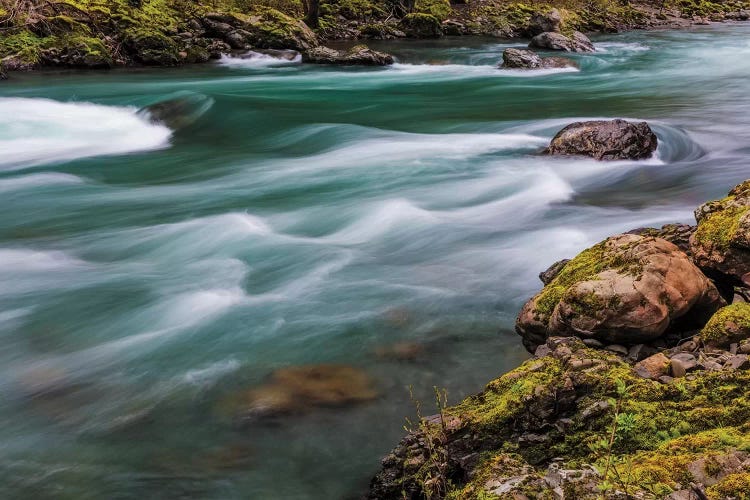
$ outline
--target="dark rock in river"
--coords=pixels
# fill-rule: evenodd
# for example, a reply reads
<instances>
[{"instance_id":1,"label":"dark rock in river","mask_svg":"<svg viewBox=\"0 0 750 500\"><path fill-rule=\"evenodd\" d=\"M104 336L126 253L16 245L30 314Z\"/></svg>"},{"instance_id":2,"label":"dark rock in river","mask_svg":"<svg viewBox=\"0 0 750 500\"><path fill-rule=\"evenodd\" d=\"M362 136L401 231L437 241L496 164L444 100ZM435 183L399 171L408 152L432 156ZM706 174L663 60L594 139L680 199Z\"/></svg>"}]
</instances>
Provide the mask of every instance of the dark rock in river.
<instances>
[{"instance_id":1,"label":"dark rock in river","mask_svg":"<svg viewBox=\"0 0 750 500\"><path fill-rule=\"evenodd\" d=\"M634 123L619 119L609 121L597 121L577 122L569 125L562 129L552 140L549 147L545 149L545 154L556 155L571 155L588 156L600 160L644 159L650 157L657 148L657 137L646 122Z\"/></svg>"},{"instance_id":2,"label":"dark rock in river","mask_svg":"<svg viewBox=\"0 0 750 500\"><path fill-rule=\"evenodd\" d=\"M503 61L500 67L511 69L535 69L577 67L576 63L569 59L558 57L541 57L533 51L529 50L509 48L503 52Z\"/></svg>"},{"instance_id":3,"label":"dark rock in river","mask_svg":"<svg viewBox=\"0 0 750 500\"><path fill-rule=\"evenodd\" d=\"M527 36L532 37L539 35L546 32L560 32L562 22L562 18L559 11L554 8L545 12L538 11L533 14L526 29Z\"/></svg>"},{"instance_id":4,"label":"dark rock in river","mask_svg":"<svg viewBox=\"0 0 750 500\"><path fill-rule=\"evenodd\" d=\"M529 45L531 47L552 50L574 52L595 52L594 44L583 34L577 31L570 37L566 36L560 33L554 32L545 32L533 37Z\"/></svg>"},{"instance_id":5,"label":"dark rock in river","mask_svg":"<svg viewBox=\"0 0 750 500\"><path fill-rule=\"evenodd\" d=\"M394 60L391 55L373 50L364 45L357 45L346 51L341 51L322 46L311 49L303 54L303 62L319 64L350 65L383 66L393 64Z\"/></svg>"},{"instance_id":6,"label":"dark rock in river","mask_svg":"<svg viewBox=\"0 0 750 500\"><path fill-rule=\"evenodd\" d=\"M549 284L523 307L517 319L516 332L523 337L524 346L532 352L550 336L577 336L585 339L594 338L606 344L616 343L628 346L657 339L679 320L680 326L686 330L700 328L724 302L715 286L676 246L663 239L630 235L619 235L610 238L586 250L566 264Z\"/></svg>"}]
</instances>

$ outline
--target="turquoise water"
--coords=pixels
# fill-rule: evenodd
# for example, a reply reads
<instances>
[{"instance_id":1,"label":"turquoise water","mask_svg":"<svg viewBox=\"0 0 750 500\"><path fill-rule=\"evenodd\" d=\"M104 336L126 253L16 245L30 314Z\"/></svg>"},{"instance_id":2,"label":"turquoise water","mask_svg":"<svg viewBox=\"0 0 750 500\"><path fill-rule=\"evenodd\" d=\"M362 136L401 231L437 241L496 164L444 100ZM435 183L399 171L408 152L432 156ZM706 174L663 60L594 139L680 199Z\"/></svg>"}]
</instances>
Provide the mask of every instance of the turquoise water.
<instances>
[{"instance_id":1,"label":"turquoise water","mask_svg":"<svg viewBox=\"0 0 750 500\"><path fill-rule=\"evenodd\" d=\"M404 417L415 414L407 386L428 402L434 385L447 388L452 403L482 388L483 383L518 364L526 356L511 327L522 302L540 287L536 273L607 235L637 227L691 221L693 207L747 178L750 137L750 27L723 25L687 32L634 33L597 38L598 54L576 55L581 71L504 72L495 68L507 43L475 39L383 44L400 62L389 69L335 69L269 60L227 60L215 65L178 69L18 75L0 87L0 498L355 499L403 431ZM262 383L275 368L316 363L346 363L366 371L376 382L380 398L354 407L320 409L237 427L221 410L221 400ZM582 159L552 159L534 155L564 125L579 118L618 117L649 120L661 141L655 159L604 164ZM189 98L192 108L173 128L151 123L137 109L172 98ZM413 361L378 358L377 349L400 342L418 343L425 351Z\"/></svg>"}]
</instances>

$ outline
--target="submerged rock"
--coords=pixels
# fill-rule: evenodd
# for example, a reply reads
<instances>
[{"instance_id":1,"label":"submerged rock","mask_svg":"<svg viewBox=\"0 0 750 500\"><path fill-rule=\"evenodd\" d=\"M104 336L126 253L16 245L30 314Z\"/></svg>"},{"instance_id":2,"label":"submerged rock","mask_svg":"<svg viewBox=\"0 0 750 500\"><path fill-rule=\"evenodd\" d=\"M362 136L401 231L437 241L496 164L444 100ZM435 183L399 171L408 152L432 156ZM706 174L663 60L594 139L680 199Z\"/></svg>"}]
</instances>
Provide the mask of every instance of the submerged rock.
<instances>
[{"instance_id":1,"label":"submerged rock","mask_svg":"<svg viewBox=\"0 0 750 500\"><path fill-rule=\"evenodd\" d=\"M239 422L265 417L270 417L307 411L315 407L333 407L357 404L375 399L378 395L374 382L366 373L356 368L345 365L325 364L283 368L274 372L267 384L241 394L227 403L231 408L234 419Z\"/></svg>"},{"instance_id":2,"label":"submerged rock","mask_svg":"<svg viewBox=\"0 0 750 500\"><path fill-rule=\"evenodd\" d=\"M303 54L303 62L319 64L350 65L383 66L393 64L394 60L391 55L373 50L365 45L357 45L346 51L341 51L325 47L317 47L308 51Z\"/></svg>"},{"instance_id":3,"label":"submerged rock","mask_svg":"<svg viewBox=\"0 0 750 500\"><path fill-rule=\"evenodd\" d=\"M533 69L578 67L576 63L569 59L558 57L540 57L535 51L510 48L503 51L503 61L500 67L511 69Z\"/></svg>"},{"instance_id":4,"label":"submerged rock","mask_svg":"<svg viewBox=\"0 0 750 500\"><path fill-rule=\"evenodd\" d=\"M567 126L557 133L543 153L553 155L571 155L588 156L600 160L644 159L650 157L657 148L657 137L646 122L634 123L619 119L608 121L596 121L576 122Z\"/></svg>"},{"instance_id":5,"label":"submerged rock","mask_svg":"<svg viewBox=\"0 0 750 500\"><path fill-rule=\"evenodd\" d=\"M557 32L544 32L533 37L529 45L529 47L551 50L573 52L594 52L595 48L592 42L583 34L577 31L570 37Z\"/></svg>"},{"instance_id":6,"label":"submerged rock","mask_svg":"<svg viewBox=\"0 0 750 500\"><path fill-rule=\"evenodd\" d=\"M731 190L725 199L709 202L696 209L695 216L698 223L697 229L690 239L690 244L696 264L714 278L724 281L728 287L741 284L750 285L750 181L746 181Z\"/></svg>"},{"instance_id":7,"label":"submerged rock","mask_svg":"<svg viewBox=\"0 0 750 500\"><path fill-rule=\"evenodd\" d=\"M717 309L724 303L716 288L677 246L662 239L632 235L618 235L610 238L586 250L566 264L553 280L538 294L526 303L517 318L516 330L531 353L550 336L576 336L596 339L606 344L616 343L628 346L657 339L678 320L685 329L700 328Z\"/></svg>"}]
</instances>

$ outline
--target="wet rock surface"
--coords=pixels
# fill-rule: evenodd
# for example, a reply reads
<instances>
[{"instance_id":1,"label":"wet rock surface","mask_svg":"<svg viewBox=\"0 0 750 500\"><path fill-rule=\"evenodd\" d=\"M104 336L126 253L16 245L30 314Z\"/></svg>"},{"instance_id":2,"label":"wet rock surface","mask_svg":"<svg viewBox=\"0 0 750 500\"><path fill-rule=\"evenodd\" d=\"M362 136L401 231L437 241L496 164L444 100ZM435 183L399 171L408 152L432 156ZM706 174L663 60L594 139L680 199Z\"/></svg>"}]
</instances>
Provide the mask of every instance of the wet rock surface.
<instances>
[{"instance_id":1,"label":"wet rock surface","mask_svg":"<svg viewBox=\"0 0 750 500\"><path fill-rule=\"evenodd\" d=\"M608 121L599 120L573 123L567 126L557 133L543 153L551 155L576 156L588 156L601 161L620 160L632 160L643 159L651 157L657 147L657 137L646 122L634 123L619 119Z\"/></svg>"},{"instance_id":2,"label":"wet rock surface","mask_svg":"<svg viewBox=\"0 0 750 500\"><path fill-rule=\"evenodd\" d=\"M499 68L512 69L537 69L560 68L576 68L579 66L572 60L560 57L542 57L530 50L508 48L503 53L503 60Z\"/></svg>"}]
</instances>

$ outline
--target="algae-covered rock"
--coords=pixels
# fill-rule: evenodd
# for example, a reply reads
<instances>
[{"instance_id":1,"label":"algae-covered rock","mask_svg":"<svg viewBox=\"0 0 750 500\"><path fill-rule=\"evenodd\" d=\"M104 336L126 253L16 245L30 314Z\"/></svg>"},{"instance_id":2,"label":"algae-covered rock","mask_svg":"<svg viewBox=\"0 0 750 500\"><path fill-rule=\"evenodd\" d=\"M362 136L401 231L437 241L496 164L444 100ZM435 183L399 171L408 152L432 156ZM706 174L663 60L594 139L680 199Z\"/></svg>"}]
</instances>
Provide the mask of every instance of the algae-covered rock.
<instances>
[{"instance_id":1,"label":"algae-covered rock","mask_svg":"<svg viewBox=\"0 0 750 500\"><path fill-rule=\"evenodd\" d=\"M704 344L715 347L728 347L733 343L737 343L743 340L750 338L750 303L738 302L719 309L710 319L700 333L700 339Z\"/></svg>"},{"instance_id":2,"label":"algae-covered rock","mask_svg":"<svg viewBox=\"0 0 750 500\"><path fill-rule=\"evenodd\" d=\"M648 158L653 154L657 147L657 137L646 122L634 123L619 119L608 121L598 121L575 122L565 127L557 133L543 153L551 155L563 155L586 156L592 157L598 160L620 160L627 159L634 160Z\"/></svg>"},{"instance_id":3,"label":"algae-covered rock","mask_svg":"<svg viewBox=\"0 0 750 500\"><path fill-rule=\"evenodd\" d=\"M432 15L423 13L412 13L403 17L399 24L400 29L409 37L416 38L436 38L443 35L442 25L439 19Z\"/></svg>"},{"instance_id":4,"label":"algae-covered rock","mask_svg":"<svg viewBox=\"0 0 750 500\"><path fill-rule=\"evenodd\" d=\"M692 373L693 378L669 384L639 377L628 363L615 354L586 347L576 338L550 338L546 344L546 355L527 361L518 368L490 382L482 392L442 411L442 416L429 417L410 432L382 462L382 470L372 479L368 498L381 500L410 499L560 498L580 500L636 498L645 499L663 498L692 484L704 490L710 485L723 498L741 497L747 479L735 475L750 468L746 458L750 445L750 401L746 388L750 380L750 371L704 371ZM600 487L606 482L614 485L609 489ZM613 430L615 438L609 445Z\"/></svg>"},{"instance_id":5,"label":"algae-covered rock","mask_svg":"<svg viewBox=\"0 0 750 500\"><path fill-rule=\"evenodd\" d=\"M746 181L731 190L726 198L709 202L696 209L695 214L698 225L696 230L690 239L690 244L696 264L713 277L722 279L730 284L750 284L750 181Z\"/></svg>"},{"instance_id":6,"label":"algae-covered rock","mask_svg":"<svg viewBox=\"0 0 750 500\"><path fill-rule=\"evenodd\" d=\"M524 345L532 352L550 336L576 336L596 339L606 344L612 343L630 345L651 341L658 338L680 319L689 328L702 326L723 303L717 289L676 246L662 239L632 235L619 235L610 238L586 250L566 264L553 280L523 307L517 319L516 330L523 338Z\"/></svg>"}]
</instances>

